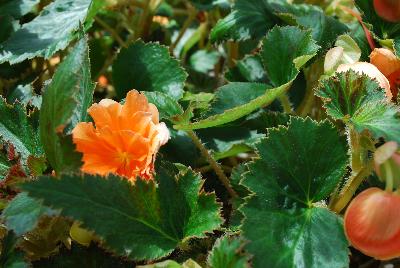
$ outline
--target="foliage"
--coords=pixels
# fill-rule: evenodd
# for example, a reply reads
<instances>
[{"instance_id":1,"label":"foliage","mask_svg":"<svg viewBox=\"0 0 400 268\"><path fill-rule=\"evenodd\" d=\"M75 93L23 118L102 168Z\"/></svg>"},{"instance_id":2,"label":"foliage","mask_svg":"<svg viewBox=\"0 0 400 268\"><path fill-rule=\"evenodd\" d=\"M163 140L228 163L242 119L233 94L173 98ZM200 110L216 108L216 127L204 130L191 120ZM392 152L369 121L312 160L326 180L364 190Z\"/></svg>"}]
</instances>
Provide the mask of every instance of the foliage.
<instances>
[{"instance_id":1,"label":"foliage","mask_svg":"<svg viewBox=\"0 0 400 268\"><path fill-rule=\"evenodd\" d=\"M349 245L342 219L349 204L358 193L369 187L395 188L397 163L394 142L400 143L400 93L396 96L400 83L400 25L379 16L373 0L338 1L282 0L0 0L0 267L7 267L263 267L344 267L397 266L396 260L376 261ZM336 73L340 64L368 61L374 47L393 50L394 56L382 66L396 66L387 76L394 98L389 100L374 78L352 71ZM121 169L141 169L138 162L147 164L138 177L126 178L117 175ZM128 106L127 93L134 89L143 95ZM383 165L374 173L374 156L379 148ZM379 147L387 142L393 146L389 153ZM385 180L378 181L379 172L384 172ZM95 131L84 131L92 123ZM93 170L93 175L82 171Z\"/></svg>"}]
</instances>

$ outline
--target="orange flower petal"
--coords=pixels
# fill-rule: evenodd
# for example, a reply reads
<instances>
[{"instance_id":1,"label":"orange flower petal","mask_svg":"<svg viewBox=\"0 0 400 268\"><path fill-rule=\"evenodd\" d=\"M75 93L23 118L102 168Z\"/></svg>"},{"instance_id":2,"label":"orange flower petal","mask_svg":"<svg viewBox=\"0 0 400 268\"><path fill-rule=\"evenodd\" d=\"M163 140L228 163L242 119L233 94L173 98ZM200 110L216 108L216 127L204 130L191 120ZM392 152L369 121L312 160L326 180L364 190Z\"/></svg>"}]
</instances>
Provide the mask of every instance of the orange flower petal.
<instances>
[{"instance_id":1,"label":"orange flower petal","mask_svg":"<svg viewBox=\"0 0 400 268\"><path fill-rule=\"evenodd\" d=\"M377 188L369 188L353 199L345 214L344 221L346 235L353 246L365 254L378 259L385 260L394 258L400 256L400 196L394 193L390 193Z\"/></svg>"},{"instance_id":2,"label":"orange flower petal","mask_svg":"<svg viewBox=\"0 0 400 268\"><path fill-rule=\"evenodd\" d=\"M375 80L379 83L380 87L384 89L387 97L390 101L391 100L393 96L390 89L390 84L388 80L373 64L365 62L355 62L357 63L349 64L342 64L338 67L337 72L345 72L349 70L352 70L360 74L364 74Z\"/></svg>"},{"instance_id":3,"label":"orange flower petal","mask_svg":"<svg viewBox=\"0 0 400 268\"><path fill-rule=\"evenodd\" d=\"M134 180L138 176L148 179L152 178L155 157L161 145L165 144L169 138L169 133L168 129L164 123L158 123L159 118L158 110L153 104L149 104L145 96L132 89L128 94L126 99L126 103L122 105L110 99L104 99L99 104L94 104L87 110L94 120L95 126L91 123L79 123L74 129L72 133L74 142L78 151L83 153L83 164L82 171L93 174L98 174L105 175L109 173L116 173L126 177L130 180Z\"/></svg>"},{"instance_id":4,"label":"orange flower petal","mask_svg":"<svg viewBox=\"0 0 400 268\"><path fill-rule=\"evenodd\" d=\"M370 63L374 65L379 69L381 73L387 77L391 75L394 72L400 69L400 61L392 51L388 49L384 48L375 48L370 55Z\"/></svg>"}]
</instances>

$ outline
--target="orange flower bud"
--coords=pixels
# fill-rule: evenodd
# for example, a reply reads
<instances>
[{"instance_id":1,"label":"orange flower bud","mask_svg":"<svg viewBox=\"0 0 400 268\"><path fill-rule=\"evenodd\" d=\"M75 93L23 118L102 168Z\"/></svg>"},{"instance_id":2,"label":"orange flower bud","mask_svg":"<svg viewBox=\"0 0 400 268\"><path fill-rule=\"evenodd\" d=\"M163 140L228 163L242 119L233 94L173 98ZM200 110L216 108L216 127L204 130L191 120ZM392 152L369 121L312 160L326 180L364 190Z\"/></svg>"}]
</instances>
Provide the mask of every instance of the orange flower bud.
<instances>
[{"instance_id":1,"label":"orange flower bud","mask_svg":"<svg viewBox=\"0 0 400 268\"><path fill-rule=\"evenodd\" d=\"M400 1L396 0L374 0L373 2L376 13L382 18L388 21L393 22L400 22Z\"/></svg>"},{"instance_id":2,"label":"orange flower bud","mask_svg":"<svg viewBox=\"0 0 400 268\"><path fill-rule=\"evenodd\" d=\"M348 239L354 247L369 256L382 260L387 260L400 256L400 195L392 192L384 191L378 188L369 188L352 200L345 214L344 221L345 232Z\"/></svg>"},{"instance_id":3,"label":"orange flower bud","mask_svg":"<svg viewBox=\"0 0 400 268\"><path fill-rule=\"evenodd\" d=\"M169 133L168 129L164 123L159 123L159 114L157 108L153 104L149 104L145 96L139 93L135 90L131 90L127 95L125 104L124 105L109 99L104 99L98 103L92 105L88 111L94 121L95 126L91 123L84 122L78 123L72 132L73 140L76 145L77 151L83 153L83 162L82 171L87 173L105 175L109 173L115 173L134 181L137 176L147 179L151 179L154 168L154 164L155 156L161 146L165 144L169 138Z\"/></svg>"},{"instance_id":4,"label":"orange flower bud","mask_svg":"<svg viewBox=\"0 0 400 268\"><path fill-rule=\"evenodd\" d=\"M373 51L370 55L370 63L374 65L378 68L380 72L388 78L390 85L392 94L397 97L398 90L400 83L400 61L397 57L391 50L384 48L378 48L373 50Z\"/></svg>"}]
</instances>

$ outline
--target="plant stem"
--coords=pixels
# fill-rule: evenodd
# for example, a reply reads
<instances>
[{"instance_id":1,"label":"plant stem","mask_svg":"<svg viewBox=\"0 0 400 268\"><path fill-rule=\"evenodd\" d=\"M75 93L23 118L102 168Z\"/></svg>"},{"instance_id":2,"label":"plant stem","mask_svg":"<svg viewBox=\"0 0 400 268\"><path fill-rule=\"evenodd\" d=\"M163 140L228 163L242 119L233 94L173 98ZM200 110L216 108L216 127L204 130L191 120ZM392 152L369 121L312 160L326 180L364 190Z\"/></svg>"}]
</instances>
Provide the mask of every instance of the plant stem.
<instances>
[{"instance_id":1,"label":"plant stem","mask_svg":"<svg viewBox=\"0 0 400 268\"><path fill-rule=\"evenodd\" d=\"M330 207L334 212L339 213L345 208L352 198L356 191L359 187L365 178L366 177L372 172L372 163L365 167L360 169L358 173L352 176L346 183L338 197L339 198L335 200L331 203Z\"/></svg>"},{"instance_id":2,"label":"plant stem","mask_svg":"<svg viewBox=\"0 0 400 268\"><path fill-rule=\"evenodd\" d=\"M292 106L288 96L286 93L282 95L279 98L279 100L283 108L284 112L288 114L292 114L293 112Z\"/></svg>"},{"instance_id":3,"label":"plant stem","mask_svg":"<svg viewBox=\"0 0 400 268\"><path fill-rule=\"evenodd\" d=\"M125 47L127 47L126 44L115 30L104 21L97 16L96 15L95 20L96 22L112 35L113 38L118 42L120 46Z\"/></svg>"},{"instance_id":4,"label":"plant stem","mask_svg":"<svg viewBox=\"0 0 400 268\"><path fill-rule=\"evenodd\" d=\"M350 148L351 160L351 166L353 174L359 172L363 166L363 149L360 143L360 136L354 128L350 126L349 128L348 126L348 140Z\"/></svg>"},{"instance_id":5,"label":"plant stem","mask_svg":"<svg viewBox=\"0 0 400 268\"><path fill-rule=\"evenodd\" d=\"M209 152L202 143L201 141L194 131L190 130L186 131L186 132L200 151L212 168L217 175L219 179L226 189L231 197L235 197L239 196L237 194L231 186L229 180L221 167L215 160Z\"/></svg>"},{"instance_id":6,"label":"plant stem","mask_svg":"<svg viewBox=\"0 0 400 268\"><path fill-rule=\"evenodd\" d=\"M171 44L170 48L170 52L172 53L184 35L185 33L192 23L196 16L196 10L192 7L189 4L188 11L189 15L188 16L179 32L179 33L175 41Z\"/></svg>"},{"instance_id":7,"label":"plant stem","mask_svg":"<svg viewBox=\"0 0 400 268\"><path fill-rule=\"evenodd\" d=\"M390 192L394 191L393 190L394 182L393 174L390 163L391 162L387 161L383 164L386 175L385 178L386 178L385 182L386 184L385 191Z\"/></svg>"},{"instance_id":8,"label":"plant stem","mask_svg":"<svg viewBox=\"0 0 400 268\"><path fill-rule=\"evenodd\" d=\"M232 41L228 41L228 67L230 67L231 68L235 66L236 62L236 61L239 57L239 47L237 42Z\"/></svg>"}]
</instances>

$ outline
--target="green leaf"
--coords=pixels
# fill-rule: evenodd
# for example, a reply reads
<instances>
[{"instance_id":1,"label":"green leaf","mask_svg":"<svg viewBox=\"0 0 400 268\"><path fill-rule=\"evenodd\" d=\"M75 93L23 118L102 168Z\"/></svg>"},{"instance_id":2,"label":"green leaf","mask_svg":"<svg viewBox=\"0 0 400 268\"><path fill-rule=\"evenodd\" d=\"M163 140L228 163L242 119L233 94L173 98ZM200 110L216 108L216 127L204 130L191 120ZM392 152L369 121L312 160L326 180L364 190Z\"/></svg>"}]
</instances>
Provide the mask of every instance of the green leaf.
<instances>
[{"instance_id":1,"label":"green leaf","mask_svg":"<svg viewBox=\"0 0 400 268\"><path fill-rule=\"evenodd\" d=\"M395 54L396 54L397 58L400 58L400 36L396 36L398 37L394 38L393 42L393 46Z\"/></svg>"},{"instance_id":2,"label":"green leaf","mask_svg":"<svg viewBox=\"0 0 400 268\"><path fill-rule=\"evenodd\" d=\"M280 127L269 130L268 137L258 145L259 159L248 165L249 172L245 174L242 183L251 190L254 194L241 210L245 217L242 228L244 237L250 241L245 247L254 257L253 262L254 267L348 267L348 244L345 238L341 218L327 209L314 205L329 196L344 175L347 159L345 144L338 135L335 128L327 121L318 123L308 118L304 119L292 117L288 127Z\"/></svg>"},{"instance_id":3,"label":"green leaf","mask_svg":"<svg viewBox=\"0 0 400 268\"><path fill-rule=\"evenodd\" d=\"M100 176L84 175L62 175L59 180L52 177L42 177L37 181L26 183L20 187L34 197L45 200L43 204L62 209L61 214L83 222L83 227L95 231L97 235L103 238L107 246L119 254L135 259L155 259L169 254L183 240L192 237L205 237L204 232L209 232L220 226L222 220L219 216L219 206L215 203L215 194L198 193L203 185L199 175L190 170L177 175L172 166L164 167L157 171L156 179L158 187L154 181L145 181L138 178L133 185L125 179L112 175L105 178Z\"/></svg>"},{"instance_id":4,"label":"green leaf","mask_svg":"<svg viewBox=\"0 0 400 268\"><path fill-rule=\"evenodd\" d=\"M232 82L253 82L264 83L268 82L267 75L265 70L260 56L257 54L255 55L250 55L241 60L237 61L236 66L230 69L225 75L226 79Z\"/></svg>"},{"instance_id":5,"label":"green leaf","mask_svg":"<svg viewBox=\"0 0 400 268\"><path fill-rule=\"evenodd\" d=\"M48 268L63 268L74 267L97 268L105 268L109 267L124 268L132 268L135 264L122 259L115 256L111 256L111 254L102 250L96 246L92 244L88 247L80 246L76 243L72 243L71 247L68 249L65 247L60 248L60 253L56 255L53 255L48 258L43 258L33 263L33 267Z\"/></svg>"},{"instance_id":6,"label":"green leaf","mask_svg":"<svg viewBox=\"0 0 400 268\"><path fill-rule=\"evenodd\" d=\"M217 268L224 268L228 267L233 268L242 268L249 267L248 258L242 254L240 252L243 246L243 241L237 238L230 237L226 235L220 238L216 241L210 254L208 257L208 263L210 267Z\"/></svg>"},{"instance_id":7,"label":"green leaf","mask_svg":"<svg viewBox=\"0 0 400 268\"><path fill-rule=\"evenodd\" d=\"M179 62L170 56L168 48L155 43L145 43L142 41L137 41L128 47L121 50L113 64L113 79L117 95L120 99L125 98L126 94L129 90L134 89L141 91L158 91L166 94L176 100L181 98L183 94L183 88L187 75L184 70L180 67Z\"/></svg>"},{"instance_id":8,"label":"green leaf","mask_svg":"<svg viewBox=\"0 0 400 268\"><path fill-rule=\"evenodd\" d=\"M19 85L17 86L12 90L8 92L7 99L8 103L13 103L17 101L25 105L31 105L39 109L40 109L42 98L40 95L35 94L33 87L30 83L25 85Z\"/></svg>"},{"instance_id":9,"label":"green leaf","mask_svg":"<svg viewBox=\"0 0 400 268\"><path fill-rule=\"evenodd\" d=\"M211 51L209 52L205 50L200 50L196 52L191 56L189 61L190 65L195 71L206 74L211 71L214 70L214 67L217 63L219 61L220 55L217 51Z\"/></svg>"},{"instance_id":10,"label":"green leaf","mask_svg":"<svg viewBox=\"0 0 400 268\"><path fill-rule=\"evenodd\" d=\"M256 83L233 82L221 87L216 91L215 98L214 102L212 102L210 111L209 111L208 115L214 115L223 113L227 110L231 109L235 107L243 105L263 95L271 86L266 84Z\"/></svg>"},{"instance_id":11,"label":"green leaf","mask_svg":"<svg viewBox=\"0 0 400 268\"><path fill-rule=\"evenodd\" d=\"M11 163L6 159L8 158L1 153L0 154L0 180L2 180L6 174L7 174L10 167L11 167Z\"/></svg>"},{"instance_id":12,"label":"green leaf","mask_svg":"<svg viewBox=\"0 0 400 268\"><path fill-rule=\"evenodd\" d=\"M380 88L377 82L372 80L366 75L359 75L353 71L349 71L345 73L339 73L334 77L322 81L320 87L315 94L322 99L328 115L337 120L342 120L343 122L352 126L359 132L367 129L372 133L375 138L383 137L389 140L400 142L400 127L399 108L387 100L385 96L384 90Z\"/></svg>"},{"instance_id":13,"label":"green leaf","mask_svg":"<svg viewBox=\"0 0 400 268\"><path fill-rule=\"evenodd\" d=\"M276 27L271 30L263 41L263 47L261 53L261 57L267 72L269 78L273 86L277 87L294 80L299 72L300 68L316 55L319 47L312 38L310 32L302 30L296 27Z\"/></svg>"},{"instance_id":14,"label":"green leaf","mask_svg":"<svg viewBox=\"0 0 400 268\"><path fill-rule=\"evenodd\" d=\"M22 192L15 197L7 206L3 212L2 216L8 229L13 230L16 235L20 236L34 229L42 215L53 215L57 212L49 208L44 206L37 200L28 196L26 192Z\"/></svg>"},{"instance_id":15,"label":"green leaf","mask_svg":"<svg viewBox=\"0 0 400 268\"><path fill-rule=\"evenodd\" d=\"M138 268L201 268L201 266L197 263L191 259L188 260L184 262L185 263L180 264L172 260L168 260L161 262L147 265L139 266L135 266Z\"/></svg>"},{"instance_id":16,"label":"green leaf","mask_svg":"<svg viewBox=\"0 0 400 268\"><path fill-rule=\"evenodd\" d=\"M8 39L0 48L0 64L7 61L13 64L38 56L49 58L57 51L65 48L74 37L74 32L84 22L92 1L90 0L57 0L44 8L40 15L33 20L25 24Z\"/></svg>"},{"instance_id":17,"label":"green leaf","mask_svg":"<svg viewBox=\"0 0 400 268\"><path fill-rule=\"evenodd\" d=\"M280 15L284 20L294 21L296 25L300 26L306 29L310 29L312 32L312 36L322 48L321 51L325 51L327 49L331 47L331 46L338 36L350 30L342 23L336 19L330 16L325 15L323 11L320 7L313 5L302 4L297 5L286 3L281 3L279 4L273 4L274 11Z\"/></svg>"},{"instance_id":18,"label":"green leaf","mask_svg":"<svg viewBox=\"0 0 400 268\"><path fill-rule=\"evenodd\" d=\"M88 48L86 38L82 38L73 49L65 60L59 66L51 81L45 88L43 95L40 117L40 135L46 154L51 165L56 172L77 168L81 166L80 157L74 150L72 142L67 140L70 139L62 136L62 132L69 132L79 122L87 120L87 109L91 105L94 86L90 79L90 64L88 56Z\"/></svg>"},{"instance_id":19,"label":"green leaf","mask_svg":"<svg viewBox=\"0 0 400 268\"><path fill-rule=\"evenodd\" d=\"M254 144L258 142L261 138L265 136L264 134L260 134L255 130L250 130L246 128L239 126L225 126L205 130L201 130L197 133L201 139L208 149L211 149L216 160L236 155L240 153L251 151L254 149Z\"/></svg>"},{"instance_id":20,"label":"green leaf","mask_svg":"<svg viewBox=\"0 0 400 268\"><path fill-rule=\"evenodd\" d=\"M11 143L15 148L25 162L30 155L39 156L43 155L43 150L40 142L37 121L37 111L28 115L26 107L17 101L13 106L6 103L5 99L0 98L0 138L5 142Z\"/></svg>"},{"instance_id":21,"label":"green leaf","mask_svg":"<svg viewBox=\"0 0 400 268\"><path fill-rule=\"evenodd\" d=\"M196 122L188 124L178 124L173 127L182 130L199 129L213 127L228 123L238 119L272 103L277 98L287 92L299 73L299 69L313 57L315 56L319 48L311 37L310 31L301 30L296 27L289 26L285 27L274 27L267 35L263 42L263 48L261 55L263 61L269 77L274 88L266 90L262 95L255 96L260 93L255 94L254 98L249 99L250 95L247 91L237 89L238 94L236 98L240 104L225 110L221 113L217 114ZM248 101L243 104L243 100Z\"/></svg>"},{"instance_id":22,"label":"green leaf","mask_svg":"<svg viewBox=\"0 0 400 268\"><path fill-rule=\"evenodd\" d=\"M0 259L0 267L15 268L28 268L29 266L25 259L24 253L18 250L17 249L18 239L12 232L8 232L2 241Z\"/></svg>"},{"instance_id":23,"label":"green leaf","mask_svg":"<svg viewBox=\"0 0 400 268\"><path fill-rule=\"evenodd\" d=\"M11 1L6 1L5 3L1 4L0 5L0 16L10 15L11 16L15 18L20 18L34 9L40 1L41 0L13 0Z\"/></svg>"},{"instance_id":24,"label":"green leaf","mask_svg":"<svg viewBox=\"0 0 400 268\"><path fill-rule=\"evenodd\" d=\"M158 109L160 117L160 119L170 119L174 116L179 115L183 113L183 110L181 106L173 99L167 95L161 92L154 91L154 92L143 91L142 93L147 97L149 103L151 103L155 105Z\"/></svg>"},{"instance_id":25,"label":"green leaf","mask_svg":"<svg viewBox=\"0 0 400 268\"><path fill-rule=\"evenodd\" d=\"M267 32L271 28L275 25L278 19L274 15L270 4L271 0L260 0L256 1L238 0L234 4L231 13L223 19L219 20L215 27L212 29L210 37L212 42L222 41L230 39L238 41L242 41L250 39L258 39L263 37Z\"/></svg>"}]
</instances>

